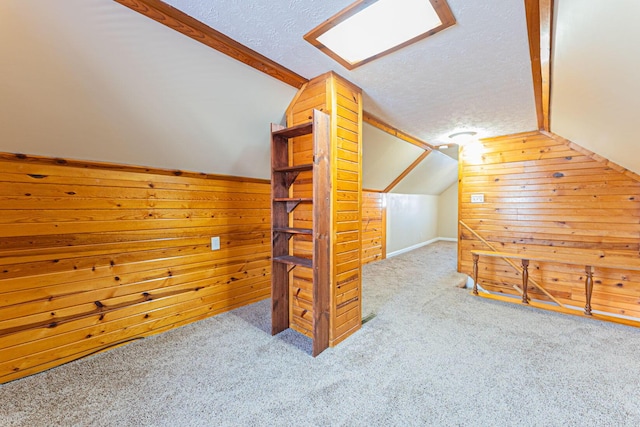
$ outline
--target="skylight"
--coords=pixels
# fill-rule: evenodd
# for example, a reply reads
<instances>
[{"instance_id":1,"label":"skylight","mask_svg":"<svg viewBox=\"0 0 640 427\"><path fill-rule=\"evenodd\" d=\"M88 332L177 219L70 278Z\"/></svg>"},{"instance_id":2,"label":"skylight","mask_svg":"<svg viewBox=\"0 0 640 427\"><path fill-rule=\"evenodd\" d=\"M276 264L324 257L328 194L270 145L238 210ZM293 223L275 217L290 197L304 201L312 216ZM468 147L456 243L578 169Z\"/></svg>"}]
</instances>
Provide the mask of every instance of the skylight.
<instances>
[{"instance_id":1,"label":"skylight","mask_svg":"<svg viewBox=\"0 0 640 427\"><path fill-rule=\"evenodd\" d=\"M445 0L359 0L332 17L308 33L303 37L308 41L348 69L352 69L418 41L454 24L455 20Z\"/></svg>"}]
</instances>

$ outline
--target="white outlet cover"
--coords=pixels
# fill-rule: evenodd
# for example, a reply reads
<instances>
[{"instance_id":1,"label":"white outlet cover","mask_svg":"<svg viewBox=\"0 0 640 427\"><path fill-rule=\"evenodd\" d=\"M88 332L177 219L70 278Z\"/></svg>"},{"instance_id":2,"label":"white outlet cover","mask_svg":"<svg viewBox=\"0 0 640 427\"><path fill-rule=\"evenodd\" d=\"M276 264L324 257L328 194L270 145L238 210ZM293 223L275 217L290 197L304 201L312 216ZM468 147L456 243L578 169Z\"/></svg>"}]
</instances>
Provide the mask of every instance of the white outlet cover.
<instances>
[{"instance_id":1,"label":"white outlet cover","mask_svg":"<svg viewBox=\"0 0 640 427\"><path fill-rule=\"evenodd\" d=\"M472 194L471 197L471 203L484 203L484 194Z\"/></svg>"},{"instance_id":2,"label":"white outlet cover","mask_svg":"<svg viewBox=\"0 0 640 427\"><path fill-rule=\"evenodd\" d=\"M212 237L211 240L211 249L212 251L219 250L220 248L220 237Z\"/></svg>"}]
</instances>

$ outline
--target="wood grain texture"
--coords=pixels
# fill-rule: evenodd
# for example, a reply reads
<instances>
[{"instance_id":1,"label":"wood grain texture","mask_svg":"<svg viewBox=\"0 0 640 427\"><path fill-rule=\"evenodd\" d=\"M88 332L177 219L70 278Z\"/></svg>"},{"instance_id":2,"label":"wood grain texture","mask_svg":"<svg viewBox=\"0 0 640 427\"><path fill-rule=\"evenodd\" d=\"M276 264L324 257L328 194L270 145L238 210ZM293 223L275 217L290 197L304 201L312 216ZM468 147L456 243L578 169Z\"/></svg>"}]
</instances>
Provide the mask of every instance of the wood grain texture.
<instances>
[{"instance_id":1,"label":"wood grain texture","mask_svg":"<svg viewBox=\"0 0 640 427\"><path fill-rule=\"evenodd\" d=\"M396 178L383 190L384 193L388 193L396 186L412 171L433 151L427 150L420 154L417 159L413 162Z\"/></svg>"},{"instance_id":2,"label":"wood grain texture","mask_svg":"<svg viewBox=\"0 0 640 427\"><path fill-rule=\"evenodd\" d=\"M331 71L311 80L298 92L287 111L287 122L290 127L311 121L313 109L325 112L330 116L330 148L328 154L329 160L330 183L325 185L327 202L321 212L314 213L313 206L299 206L291 213L292 227L315 228L318 221L327 221L330 241L330 252L328 262L329 278L323 281L328 287L330 300L329 307L329 345L334 346L359 328L361 324L361 217L362 199L361 190L362 102L361 89ZM301 136L293 139L290 155L294 165L316 162L318 153L314 153L313 139L309 136ZM313 336L314 322L300 318L308 315L316 302L307 300L307 306L297 306L298 301L292 297L290 324L292 328L309 336ZM317 176L308 172L301 172L294 181L291 190L291 197L311 197L320 190L315 187ZM316 295L313 290L319 283L307 274L299 277L297 267L293 272L291 295ZM301 236L293 236L291 245L294 256L311 257L314 251L312 238ZM302 291L311 290L311 294Z\"/></svg>"},{"instance_id":3,"label":"wood grain texture","mask_svg":"<svg viewBox=\"0 0 640 427\"><path fill-rule=\"evenodd\" d=\"M74 359L269 297L271 272L269 231L271 213L269 184L265 181L198 174L30 156L1 154L0 162L0 383L38 372ZM220 236L222 250L210 251L211 236Z\"/></svg>"},{"instance_id":4,"label":"wood grain texture","mask_svg":"<svg viewBox=\"0 0 640 427\"><path fill-rule=\"evenodd\" d=\"M159 0L113 0L123 5L191 38L279 80L294 87L299 88L308 81L305 78L238 42L171 6Z\"/></svg>"},{"instance_id":5,"label":"wood grain texture","mask_svg":"<svg viewBox=\"0 0 640 427\"><path fill-rule=\"evenodd\" d=\"M455 24L455 19L446 1L447 0L429 0L441 21L440 25L424 33L418 35L398 45L365 59L352 63L343 58L331 50L319 41L318 37L366 8L376 1L370 0L357 0L304 35L303 38L350 71L351 70L408 46L447 28Z\"/></svg>"},{"instance_id":6,"label":"wood grain texture","mask_svg":"<svg viewBox=\"0 0 640 427\"><path fill-rule=\"evenodd\" d=\"M363 191L362 196L363 201L362 204L362 253L361 257L363 265L386 258L386 213L385 194L378 192L371 192Z\"/></svg>"},{"instance_id":7,"label":"wood grain texture","mask_svg":"<svg viewBox=\"0 0 640 427\"><path fill-rule=\"evenodd\" d=\"M459 218L500 252L530 255L529 275L532 280L539 283L556 299L566 306L585 306L585 265L568 265L549 260L573 259L594 264L593 309L608 313L640 317L640 274L626 267L640 264L640 198L640 182L624 170L601 159L592 159L586 151L559 138L537 131L482 141L483 151L479 156L470 156L463 150L460 161ZM520 286L520 274L501 259L484 257L478 268L481 286L494 292L519 295L513 285ZM460 227L459 256L460 271L471 274L473 267L471 250L488 250L487 246L465 227ZM527 291L534 300L549 301L549 297L532 285ZM470 204L470 196L479 193L485 195L485 204Z\"/></svg>"},{"instance_id":8,"label":"wood grain texture","mask_svg":"<svg viewBox=\"0 0 640 427\"><path fill-rule=\"evenodd\" d=\"M534 94L536 107L538 130L550 131L550 105L551 83L552 45L553 0L524 0L527 22Z\"/></svg>"},{"instance_id":9,"label":"wood grain texture","mask_svg":"<svg viewBox=\"0 0 640 427\"><path fill-rule=\"evenodd\" d=\"M426 150L430 150L435 149L433 145L407 133L391 125L379 118L365 111L363 114L363 121L389 134Z\"/></svg>"}]
</instances>

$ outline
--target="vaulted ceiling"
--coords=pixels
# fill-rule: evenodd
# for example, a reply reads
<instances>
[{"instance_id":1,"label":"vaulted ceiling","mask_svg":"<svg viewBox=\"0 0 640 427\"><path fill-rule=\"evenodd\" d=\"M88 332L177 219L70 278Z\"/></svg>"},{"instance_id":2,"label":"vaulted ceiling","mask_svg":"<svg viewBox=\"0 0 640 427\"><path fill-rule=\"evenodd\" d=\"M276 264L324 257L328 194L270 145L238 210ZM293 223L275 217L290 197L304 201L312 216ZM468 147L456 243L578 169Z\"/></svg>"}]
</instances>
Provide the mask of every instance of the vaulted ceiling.
<instances>
[{"instance_id":1,"label":"vaulted ceiling","mask_svg":"<svg viewBox=\"0 0 640 427\"><path fill-rule=\"evenodd\" d=\"M268 123L283 121L283 114L296 89L110 0L3 0L0 4L0 105L1 151L96 160L262 178L268 178ZM349 72L303 40L302 35L352 2L348 0L236 1L168 0L169 4L308 79L332 69L363 88L365 111L429 144L448 143L448 134L471 129L486 137L538 129L524 0L448 1L458 23L436 35ZM626 0L615 10L605 0L555 0L555 38L552 60L551 130L636 172L640 171L640 145L634 142L633 114L638 111L640 86L633 72L640 64L634 44L640 37L633 17L640 16L640 6L634 0ZM419 148L365 123L364 132L364 187L383 190L394 183L393 192L438 194L456 180L455 161L435 150L398 183L393 181L424 152Z\"/></svg>"},{"instance_id":2,"label":"vaulted ceiling","mask_svg":"<svg viewBox=\"0 0 640 427\"><path fill-rule=\"evenodd\" d=\"M448 142L448 135L463 129L477 130L480 137L503 135L537 128L524 0L502 0L482 1L448 0L457 22L454 26L396 52L351 71L344 68L304 40L303 35L350 4L354 0L300 0L286 1L254 0L250 2L239 2L235 0L219 0L213 3L205 0L167 0L171 5L306 78L312 78L332 69L363 89L365 110L395 126L435 145Z\"/></svg>"}]
</instances>

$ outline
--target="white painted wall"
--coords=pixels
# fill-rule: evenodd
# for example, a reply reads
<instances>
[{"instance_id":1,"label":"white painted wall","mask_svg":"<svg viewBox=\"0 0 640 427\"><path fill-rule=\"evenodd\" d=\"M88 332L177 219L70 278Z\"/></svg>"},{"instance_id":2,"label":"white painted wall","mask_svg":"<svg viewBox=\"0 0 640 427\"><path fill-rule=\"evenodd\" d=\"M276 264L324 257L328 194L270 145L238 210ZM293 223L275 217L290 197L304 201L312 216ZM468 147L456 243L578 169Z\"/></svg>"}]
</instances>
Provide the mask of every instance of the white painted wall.
<instances>
[{"instance_id":1,"label":"white painted wall","mask_svg":"<svg viewBox=\"0 0 640 427\"><path fill-rule=\"evenodd\" d=\"M261 178L270 177L270 122L282 122L285 110L297 90L287 85L112 1L91 0L42 1L38 0L2 0L0 7L0 151L76 159L101 161L191 171Z\"/></svg>"},{"instance_id":2,"label":"white painted wall","mask_svg":"<svg viewBox=\"0 0 640 427\"><path fill-rule=\"evenodd\" d=\"M640 2L636 0L555 0L556 11L551 112L551 131L640 174L640 144L638 140L637 120L640 109L640 81L638 74L640 59L638 44L640 37L640 26L637 21L640 14Z\"/></svg>"},{"instance_id":3,"label":"white painted wall","mask_svg":"<svg viewBox=\"0 0 640 427\"><path fill-rule=\"evenodd\" d=\"M418 247L429 241L438 237L438 196L387 193L387 256L393 256L395 252L403 252L412 248Z\"/></svg>"},{"instance_id":4,"label":"white painted wall","mask_svg":"<svg viewBox=\"0 0 640 427\"><path fill-rule=\"evenodd\" d=\"M438 237L442 238L455 239L457 240L458 234L458 183L457 181L441 194L440 194L438 202Z\"/></svg>"},{"instance_id":5,"label":"white painted wall","mask_svg":"<svg viewBox=\"0 0 640 427\"><path fill-rule=\"evenodd\" d=\"M420 194L439 195L457 181L458 177L458 162L450 157L441 153L437 150L435 150L427 157L400 182L391 192L401 194Z\"/></svg>"},{"instance_id":6,"label":"white painted wall","mask_svg":"<svg viewBox=\"0 0 640 427\"><path fill-rule=\"evenodd\" d=\"M383 190L391 183L425 151L416 146L376 128L365 122L363 126L362 182L365 189Z\"/></svg>"}]
</instances>

